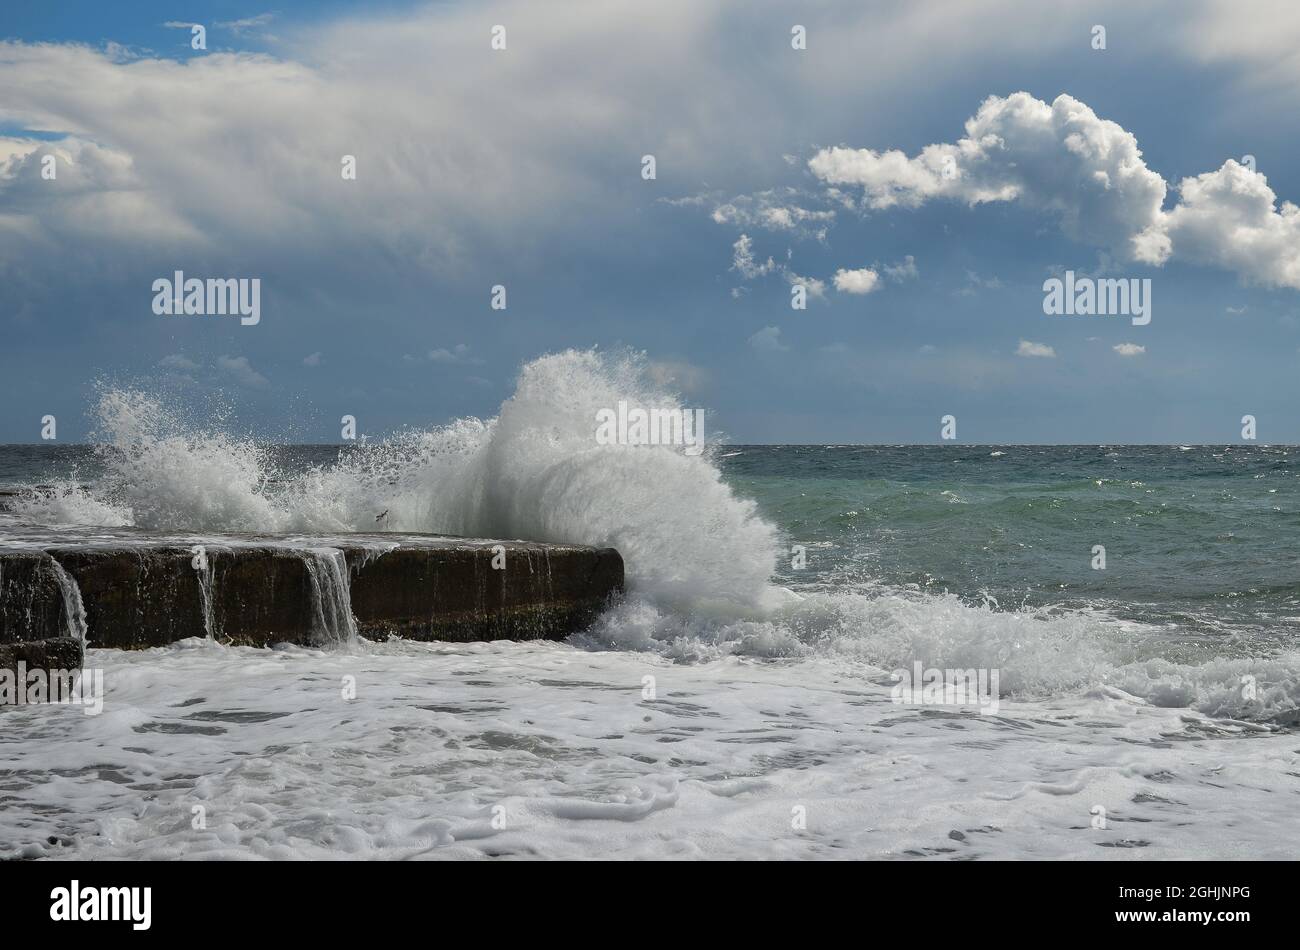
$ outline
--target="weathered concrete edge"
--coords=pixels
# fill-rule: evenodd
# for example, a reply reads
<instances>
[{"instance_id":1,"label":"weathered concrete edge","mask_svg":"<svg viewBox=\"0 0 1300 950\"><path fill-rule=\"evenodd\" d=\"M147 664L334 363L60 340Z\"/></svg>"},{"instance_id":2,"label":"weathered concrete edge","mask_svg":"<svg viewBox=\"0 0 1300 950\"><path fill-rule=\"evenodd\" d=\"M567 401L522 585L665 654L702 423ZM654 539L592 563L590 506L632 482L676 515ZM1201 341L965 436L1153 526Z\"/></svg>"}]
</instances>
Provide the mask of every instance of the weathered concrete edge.
<instances>
[{"instance_id":1,"label":"weathered concrete edge","mask_svg":"<svg viewBox=\"0 0 1300 950\"><path fill-rule=\"evenodd\" d=\"M68 637L57 637L48 639L7 644L0 644L0 670L17 671L20 662L29 670L39 669L48 672L58 670L75 670L81 668L84 660L84 650L80 640Z\"/></svg>"},{"instance_id":2,"label":"weathered concrete edge","mask_svg":"<svg viewBox=\"0 0 1300 950\"><path fill-rule=\"evenodd\" d=\"M65 593L57 575L60 570L75 583L85 610L88 646L130 649L164 645L211 630L221 642L251 645L285 642L305 644L321 642L320 606L332 596L320 566L301 549L243 544L233 548L210 547L205 570L195 570L191 546L164 543L150 546L53 546L43 551L0 553L0 643L40 640L67 634ZM624 587L623 560L615 549L519 542L432 538L426 547L411 543L408 537L400 547L379 553L372 543L334 544L345 560L351 608L359 634L373 640L396 636L422 640L560 639L589 625ZM504 552L505 570L493 568L496 545Z\"/></svg>"}]
</instances>

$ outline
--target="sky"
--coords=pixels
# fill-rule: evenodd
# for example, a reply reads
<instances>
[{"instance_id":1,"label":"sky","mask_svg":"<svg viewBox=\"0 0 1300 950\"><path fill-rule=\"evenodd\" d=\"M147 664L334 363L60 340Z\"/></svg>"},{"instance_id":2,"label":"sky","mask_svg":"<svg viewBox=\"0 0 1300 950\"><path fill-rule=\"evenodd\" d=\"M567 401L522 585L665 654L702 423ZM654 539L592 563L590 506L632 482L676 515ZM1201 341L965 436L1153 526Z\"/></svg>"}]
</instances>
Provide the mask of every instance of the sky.
<instances>
[{"instance_id":1,"label":"sky","mask_svg":"<svg viewBox=\"0 0 1300 950\"><path fill-rule=\"evenodd\" d=\"M336 442L344 413L367 435L496 413L523 362L567 348L643 351L651 371L733 442L934 443L953 414L960 442L1221 443L1240 441L1243 415L1254 415L1260 442L1300 442L1300 166L1300 5L1286 0L887 2L393 2L379 4L192 2L6 4L0 12L0 442L39 442L42 416L56 415L60 442L85 439L97 387L141 386L267 439ZM187 277L260 279L260 319L154 313L154 282L181 270ZM1065 276L1149 288L1150 316L1044 313L1045 281ZM505 287L505 309L492 309L495 286Z\"/></svg>"}]
</instances>

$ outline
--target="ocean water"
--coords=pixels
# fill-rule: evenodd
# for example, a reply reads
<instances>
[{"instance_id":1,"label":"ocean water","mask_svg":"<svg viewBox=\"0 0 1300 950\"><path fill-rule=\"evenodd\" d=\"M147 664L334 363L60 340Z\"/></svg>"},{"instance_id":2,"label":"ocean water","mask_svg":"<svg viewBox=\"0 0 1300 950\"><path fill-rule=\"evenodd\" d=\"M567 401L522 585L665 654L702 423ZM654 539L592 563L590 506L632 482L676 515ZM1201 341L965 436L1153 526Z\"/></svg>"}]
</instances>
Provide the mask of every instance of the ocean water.
<instances>
[{"instance_id":1,"label":"ocean water","mask_svg":"<svg viewBox=\"0 0 1300 950\"><path fill-rule=\"evenodd\" d=\"M499 414L347 447L265 445L180 413L145 391L105 391L95 407L95 446L0 447L0 546L97 535L267 533L299 538L372 530L383 510L389 530L615 545L626 558L629 593L591 628L562 643L424 644L351 640L330 649L225 647L202 638L135 654L91 649L87 663L105 670L104 714L53 706L0 709L0 855L35 857L432 857L1292 858L1300 851L1300 703L1299 448L1288 446L747 446L719 442L697 457L673 448L596 446L594 410L626 401L673 408L681 399L651 383L637 358L569 351L529 363ZM898 702L897 674L916 667L996 672L996 704Z\"/></svg>"}]
</instances>

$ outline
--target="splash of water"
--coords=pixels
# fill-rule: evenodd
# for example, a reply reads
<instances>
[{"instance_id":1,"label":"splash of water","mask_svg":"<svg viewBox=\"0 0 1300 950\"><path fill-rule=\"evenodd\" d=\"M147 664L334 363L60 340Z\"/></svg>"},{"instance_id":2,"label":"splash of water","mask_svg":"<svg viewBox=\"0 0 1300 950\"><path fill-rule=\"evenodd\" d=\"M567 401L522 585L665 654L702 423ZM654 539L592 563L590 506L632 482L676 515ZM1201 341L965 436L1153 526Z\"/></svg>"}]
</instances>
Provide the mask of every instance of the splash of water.
<instances>
[{"instance_id":1,"label":"splash of water","mask_svg":"<svg viewBox=\"0 0 1300 950\"><path fill-rule=\"evenodd\" d=\"M514 394L491 420L464 419L428 431L410 430L361 447L335 464L288 477L274 470L265 447L223 432L188 425L147 393L107 391L98 405L105 477L87 491L73 484L21 501L17 513L32 521L215 532L304 533L375 532L374 513L386 510L385 529L614 546L625 558L630 594L578 641L597 646L654 651L686 661L739 653L763 657L835 656L878 671L909 666L916 658L940 667L1001 669L1003 694L1030 697L1112 686L1153 705L1188 705L1213 714L1255 719L1294 715L1300 702L1300 657L1179 664L1139 657L1132 646L1147 634L1085 612L1010 611L970 605L948 595L901 596L896 592L852 588L801 597L771 584L780 533L723 482L712 450L693 456L674 446L608 446L595 442L596 412L624 401L648 408L686 408L652 381L641 358L568 350L524 365ZM354 640L346 568L329 551L304 552L314 589L315 632L325 642ZM1240 686L1245 675L1257 678L1256 699L1247 699Z\"/></svg>"},{"instance_id":2,"label":"splash of water","mask_svg":"<svg viewBox=\"0 0 1300 950\"><path fill-rule=\"evenodd\" d=\"M608 446L595 442L596 413L623 400L648 408L680 409L679 401L652 383L643 358L615 357L592 351L568 351L536 359L522 368L515 393L492 420L465 419L427 431L409 431L364 446L335 466L287 478L273 469L265 446L221 432L191 426L148 394L133 390L104 392L97 407L104 478L89 490L62 485L55 502L27 499L17 512L26 518L96 524L127 524L154 530L270 533L375 531L374 512L388 511L387 530L614 546L623 554L631 588L660 602L698 611L756 611L766 598L776 550L777 530L759 517L754 502L736 497L708 453L688 456L681 446Z\"/></svg>"}]
</instances>

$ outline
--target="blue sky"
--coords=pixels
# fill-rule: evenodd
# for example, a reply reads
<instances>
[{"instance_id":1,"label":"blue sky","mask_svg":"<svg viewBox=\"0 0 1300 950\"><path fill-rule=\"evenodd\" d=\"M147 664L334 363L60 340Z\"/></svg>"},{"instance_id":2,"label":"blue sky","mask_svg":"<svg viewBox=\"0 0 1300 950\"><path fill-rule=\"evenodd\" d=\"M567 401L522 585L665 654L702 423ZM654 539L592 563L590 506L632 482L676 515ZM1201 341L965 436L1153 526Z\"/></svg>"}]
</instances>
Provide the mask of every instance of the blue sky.
<instances>
[{"instance_id":1,"label":"blue sky","mask_svg":"<svg viewBox=\"0 0 1300 950\"><path fill-rule=\"evenodd\" d=\"M42 415L56 414L63 442L83 438L95 385L146 385L197 407L223 407L234 425L274 438L333 442L346 412L368 433L495 414L522 362L567 347L635 348L735 442L937 442L941 415L956 414L961 442L1237 442L1244 413L1257 416L1261 441L1300 441L1300 224L1284 203L1300 201L1294 130L1300 111L1300 9L1283 2L1060 3L1009 0L960 6L935 3L616 3L138 4L58 3L4 10L0 24L0 441L37 441ZM154 315L151 282L179 268L191 276L261 278L262 321ZM1127 316L1046 316L1043 280L1062 271L1152 282L1152 322L1134 327ZM815 290L805 311L790 308L792 280ZM183 25L205 23L208 49L196 52ZM488 307L494 284L507 286L507 310ZM493 25L506 26L507 49L489 48ZM807 27L807 49L791 49L792 25ZM356 155L357 180L342 180L340 160ZM42 180L42 157L56 156L57 179ZM642 155L656 156L656 179L642 179ZM1093 26L1106 26L1106 49L1093 49ZM952 155L954 178L937 173Z\"/></svg>"}]
</instances>

